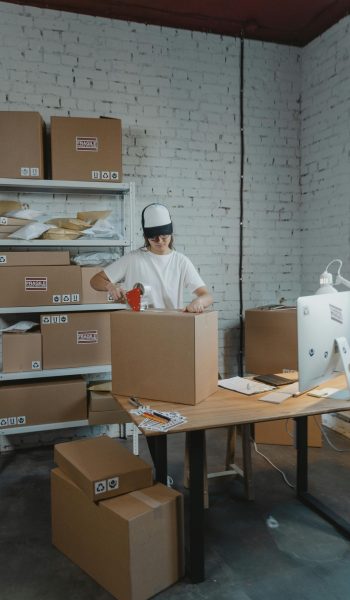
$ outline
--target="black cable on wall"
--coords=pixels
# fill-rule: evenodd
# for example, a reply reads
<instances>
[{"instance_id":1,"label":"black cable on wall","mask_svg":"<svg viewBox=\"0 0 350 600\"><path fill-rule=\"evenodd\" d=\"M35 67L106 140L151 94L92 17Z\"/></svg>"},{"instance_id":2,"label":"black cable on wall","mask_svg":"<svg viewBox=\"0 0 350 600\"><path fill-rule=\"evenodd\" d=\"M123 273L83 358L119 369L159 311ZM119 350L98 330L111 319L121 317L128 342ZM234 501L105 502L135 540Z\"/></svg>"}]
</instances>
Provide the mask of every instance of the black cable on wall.
<instances>
[{"instance_id":1,"label":"black cable on wall","mask_svg":"<svg viewBox=\"0 0 350 600\"><path fill-rule=\"evenodd\" d=\"M239 313L239 346L238 367L239 375L243 377L244 369L244 324L243 289L243 233L244 211L244 203L243 199L244 191L244 162L245 158L244 139L244 31L241 32L240 47L240 105L239 103L240 111L240 205L239 228Z\"/></svg>"}]
</instances>

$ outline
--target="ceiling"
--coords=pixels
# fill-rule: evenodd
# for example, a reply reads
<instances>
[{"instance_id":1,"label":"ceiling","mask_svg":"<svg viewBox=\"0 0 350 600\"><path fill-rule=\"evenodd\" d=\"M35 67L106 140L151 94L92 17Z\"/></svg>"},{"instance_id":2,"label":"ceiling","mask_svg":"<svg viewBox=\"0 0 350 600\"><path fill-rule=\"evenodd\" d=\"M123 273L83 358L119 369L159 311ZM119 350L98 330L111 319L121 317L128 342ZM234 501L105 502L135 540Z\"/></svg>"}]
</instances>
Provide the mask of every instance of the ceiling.
<instances>
[{"instance_id":1,"label":"ceiling","mask_svg":"<svg viewBox=\"0 0 350 600\"><path fill-rule=\"evenodd\" d=\"M350 0L175 0L22 0L4 0L11 3L65 11L169 27L199 31L238 37L242 34L246 38L292 45L303 46L323 32L350 12Z\"/></svg>"}]
</instances>

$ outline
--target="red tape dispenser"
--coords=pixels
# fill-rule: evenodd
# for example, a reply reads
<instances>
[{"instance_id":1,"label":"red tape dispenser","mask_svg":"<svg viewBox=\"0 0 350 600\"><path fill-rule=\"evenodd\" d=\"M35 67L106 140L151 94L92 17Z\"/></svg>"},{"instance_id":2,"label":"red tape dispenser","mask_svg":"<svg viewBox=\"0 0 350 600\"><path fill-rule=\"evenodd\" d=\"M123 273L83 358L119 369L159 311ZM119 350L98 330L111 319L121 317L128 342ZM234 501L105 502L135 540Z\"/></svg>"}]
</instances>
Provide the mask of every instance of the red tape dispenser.
<instances>
[{"instance_id":1,"label":"red tape dispenser","mask_svg":"<svg viewBox=\"0 0 350 600\"><path fill-rule=\"evenodd\" d=\"M143 284L139 283L136 283L133 288L133 289L127 292L126 293L126 298L128 303L130 307L133 311L140 311L141 309L141 296L142 296L144 292L144 288Z\"/></svg>"}]
</instances>

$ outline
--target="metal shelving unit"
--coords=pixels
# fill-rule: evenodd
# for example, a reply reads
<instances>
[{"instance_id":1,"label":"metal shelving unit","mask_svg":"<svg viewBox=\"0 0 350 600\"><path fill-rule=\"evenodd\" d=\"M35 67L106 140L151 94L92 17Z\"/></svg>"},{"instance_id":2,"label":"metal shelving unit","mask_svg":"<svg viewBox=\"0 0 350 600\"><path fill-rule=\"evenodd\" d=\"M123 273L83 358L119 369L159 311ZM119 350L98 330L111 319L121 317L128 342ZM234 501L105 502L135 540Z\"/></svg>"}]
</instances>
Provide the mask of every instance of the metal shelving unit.
<instances>
[{"instance_id":1,"label":"metal shelving unit","mask_svg":"<svg viewBox=\"0 0 350 600\"><path fill-rule=\"evenodd\" d=\"M123 213L124 235L124 239L80 238L73 240L30 240L0 239L0 248L5 247L12 251L18 247L35 248L59 248L66 247L77 248L126 247L133 248L132 237L134 227L135 187L134 183L89 182L79 181L37 180L6 179L0 178L0 195L4 192L19 196L28 194L41 196L45 194L54 196L63 195L66 199L70 196L78 198L83 202L84 197L91 198L90 202L94 201L93 196L123 197ZM20 381L26 379L35 379L47 377L60 377L70 375L92 375L100 373L108 373L111 369L111 365L97 365L95 366L45 370L33 372L5 373L0 372L0 381ZM42 313L97 311L106 311L125 309L125 304L105 304L41 306L33 307L6 307L0 308L0 315ZM2 427L0 422L0 449L3 436L33 432L89 426L88 420L67 422L42 424L30 426ZM59 205L61 201L57 196L55 206ZM124 195L128 195L128 200L124 199ZM128 211L125 207L128 202Z\"/></svg>"}]
</instances>

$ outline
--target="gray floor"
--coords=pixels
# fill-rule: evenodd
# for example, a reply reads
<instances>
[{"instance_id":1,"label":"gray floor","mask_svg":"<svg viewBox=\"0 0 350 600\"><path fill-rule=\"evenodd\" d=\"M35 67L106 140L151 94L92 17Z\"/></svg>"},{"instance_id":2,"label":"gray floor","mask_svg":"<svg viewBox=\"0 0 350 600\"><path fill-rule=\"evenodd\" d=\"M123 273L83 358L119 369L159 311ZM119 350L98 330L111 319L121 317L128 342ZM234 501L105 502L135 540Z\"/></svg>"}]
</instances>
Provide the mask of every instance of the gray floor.
<instances>
[{"instance_id":1,"label":"gray floor","mask_svg":"<svg viewBox=\"0 0 350 600\"><path fill-rule=\"evenodd\" d=\"M242 484L232 478L210 480L210 507L206 514L206 581L198 585L192 585L185 579L156 596L163 600L182 598L197 600L213 599L226 600L343 600L350 597L350 543L331 526L294 499L294 491L285 484L280 474L254 453L255 502L244 501ZM107 600L113 598L50 544L50 521L49 478L53 453L51 447L19 451L0 457L1 473L0 522L0 600ZM310 491L326 501L350 520L350 453L336 453L324 443L323 449L310 449ZM174 480L174 486L182 490L184 435L170 435L169 450L169 472ZM207 439L209 470L221 470L225 447L225 429L209 432ZM284 470L289 479L293 482L295 453L292 447L268 446L258 447ZM331 440L339 447L350 450L350 441L330 431ZM148 450L141 438L141 455L149 461ZM131 447L131 440L121 442Z\"/></svg>"}]
</instances>

